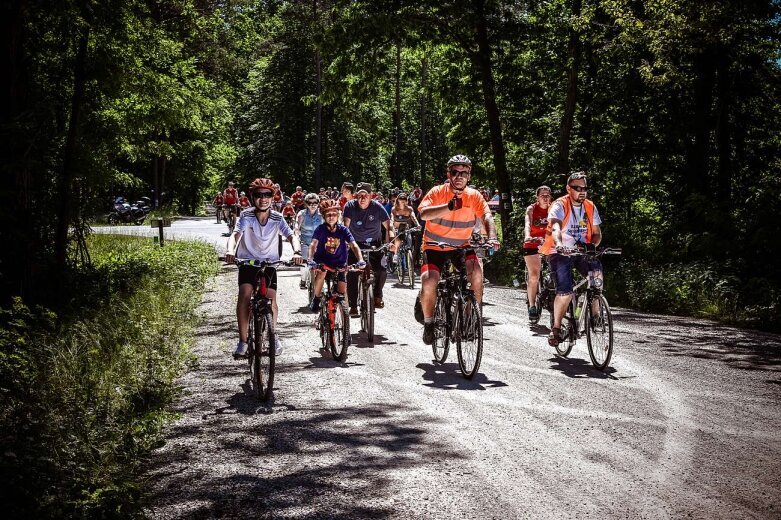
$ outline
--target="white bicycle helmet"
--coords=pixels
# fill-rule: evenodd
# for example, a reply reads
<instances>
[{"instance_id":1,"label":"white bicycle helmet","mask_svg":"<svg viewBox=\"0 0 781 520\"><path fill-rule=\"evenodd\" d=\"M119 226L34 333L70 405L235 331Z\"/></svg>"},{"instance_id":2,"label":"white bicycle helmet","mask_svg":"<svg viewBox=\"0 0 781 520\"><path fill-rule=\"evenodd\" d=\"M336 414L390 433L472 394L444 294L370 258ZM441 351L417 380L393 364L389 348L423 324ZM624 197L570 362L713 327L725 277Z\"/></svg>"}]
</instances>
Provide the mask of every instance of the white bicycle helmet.
<instances>
[{"instance_id":1,"label":"white bicycle helmet","mask_svg":"<svg viewBox=\"0 0 781 520\"><path fill-rule=\"evenodd\" d=\"M464 155L458 154L450 158L447 163L448 170L452 165L463 165L471 167L472 165L471 161L468 157Z\"/></svg>"}]
</instances>

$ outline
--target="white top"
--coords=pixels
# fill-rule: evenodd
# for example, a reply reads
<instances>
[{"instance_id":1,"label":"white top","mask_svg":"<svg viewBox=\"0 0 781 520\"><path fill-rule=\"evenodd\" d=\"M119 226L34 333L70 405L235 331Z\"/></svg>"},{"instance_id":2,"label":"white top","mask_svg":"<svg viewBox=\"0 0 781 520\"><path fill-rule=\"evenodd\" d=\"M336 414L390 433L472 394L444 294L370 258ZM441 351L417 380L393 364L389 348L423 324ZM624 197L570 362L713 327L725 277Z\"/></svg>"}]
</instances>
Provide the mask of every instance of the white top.
<instances>
[{"instance_id":1,"label":"white top","mask_svg":"<svg viewBox=\"0 0 781 520\"><path fill-rule=\"evenodd\" d=\"M241 212L235 229L241 234L235 257L242 259L254 259L264 261L274 262L279 260L279 253L278 234L286 238L292 236L292 231L280 213L272 210L265 225L261 225L254 214L254 207Z\"/></svg>"},{"instance_id":2,"label":"white top","mask_svg":"<svg viewBox=\"0 0 781 520\"><path fill-rule=\"evenodd\" d=\"M555 219L562 221L561 230L562 245L566 247L573 247L579 242L585 244L588 225L584 206L572 205L568 222L563 222L565 209L561 201L556 200L551 206L548 213L548 220ZM593 232L593 226L601 225L601 219L596 206L594 206L593 221L591 224ZM564 202L569 204L569 200Z\"/></svg>"}]
</instances>

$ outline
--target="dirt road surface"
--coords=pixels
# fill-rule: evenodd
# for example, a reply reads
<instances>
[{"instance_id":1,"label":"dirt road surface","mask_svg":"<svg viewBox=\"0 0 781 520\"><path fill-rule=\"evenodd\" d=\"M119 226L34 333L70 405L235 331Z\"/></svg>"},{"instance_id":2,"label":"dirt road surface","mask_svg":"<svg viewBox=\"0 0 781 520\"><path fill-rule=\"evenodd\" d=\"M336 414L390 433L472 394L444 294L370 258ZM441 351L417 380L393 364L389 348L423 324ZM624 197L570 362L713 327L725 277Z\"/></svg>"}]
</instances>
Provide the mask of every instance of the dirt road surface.
<instances>
[{"instance_id":1,"label":"dirt road surface","mask_svg":"<svg viewBox=\"0 0 781 520\"><path fill-rule=\"evenodd\" d=\"M615 310L616 348L611 367L603 372L591 368L584 340L578 343L568 359L556 357L546 341L547 328L530 329L519 290L489 286L485 299L485 350L480 372L472 382L462 378L455 359L436 366L412 313L415 291L387 282L384 309L377 311L375 343L369 344L356 319L352 319L352 343L346 363L335 362L321 347L296 271L279 271L280 317L278 327L286 349L278 361L273 403L263 405L249 391L247 365L230 357L237 338L235 320L236 268L224 267L203 299L196 343L197 367L183 378L184 395L175 407L181 418L166 429L166 444L155 452L146 476L152 493L148 513L155 518L553 518L608 517L781 518L781 336L719 326L709 321ZM222 247L217 225L205 220L203 237Z\"/></svg>"}]
</instances>

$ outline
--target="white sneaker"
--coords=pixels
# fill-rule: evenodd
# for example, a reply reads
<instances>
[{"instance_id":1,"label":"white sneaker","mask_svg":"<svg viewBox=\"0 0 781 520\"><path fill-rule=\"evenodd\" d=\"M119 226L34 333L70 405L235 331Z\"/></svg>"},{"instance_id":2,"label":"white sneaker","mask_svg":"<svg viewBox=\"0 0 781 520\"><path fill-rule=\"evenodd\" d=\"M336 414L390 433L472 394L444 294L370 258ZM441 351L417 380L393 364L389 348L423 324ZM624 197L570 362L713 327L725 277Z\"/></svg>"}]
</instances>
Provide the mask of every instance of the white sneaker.
<instances>
[{"instance_id":1,"label":"white sneaker","mask_svg":"<svg viewBox=\"0 0 781 520\"><path fill-rule=\"evenodd\" d=\"M234 353L235 358L236 357L245 357L248 349L248 345L246 342L240 341L239 341L237 345L237 347Z\"/></svg>"},{"instance_id":2,"label":"white sneaker","mask_svg":"<svg viewBox=\"0 0 781 520\"><path fill-rule=\"evenodd\" d=\"M398 254L394 254L392 258L392 262L394 265L398 263L399 262L399 258Z\"/></svg>"},{"instance_id":3,"label":"white sneaker","mask_svg":"<svg viewBox=\"0 0 781 520\"><path fill-rule=\"evenodd\" d=\"M279 337L278 333L274 332L275 346L275 355L278 356L284 351L283 347Z\"/></svg>"}]
</instances>

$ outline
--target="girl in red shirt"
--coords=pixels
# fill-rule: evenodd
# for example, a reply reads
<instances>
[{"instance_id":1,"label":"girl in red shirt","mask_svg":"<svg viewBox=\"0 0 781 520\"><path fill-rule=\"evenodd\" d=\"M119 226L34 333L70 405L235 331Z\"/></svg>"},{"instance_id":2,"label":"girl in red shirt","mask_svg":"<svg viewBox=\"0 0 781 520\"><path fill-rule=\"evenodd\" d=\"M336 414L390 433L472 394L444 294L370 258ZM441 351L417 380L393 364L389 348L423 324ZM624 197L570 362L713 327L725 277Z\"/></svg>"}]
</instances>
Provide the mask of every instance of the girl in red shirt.
<instances>
[{"instance_id":1,"label":"girl in red shirt","mask_svg":"<svg viewBox=\"0 0 781 520\"><path fill-rule=\"evenodd\" d=\"M538 249L545 239L548 219L548 212L551 202L551 189L544 185L537 188L536 193L537 201L526 209L525 219L523 253L528 275L527 282L528 314L530 324L535 325L539 320L541 310L533 306L536 300L541 267L541 258Z\"/></svg>"}]
</instances>

